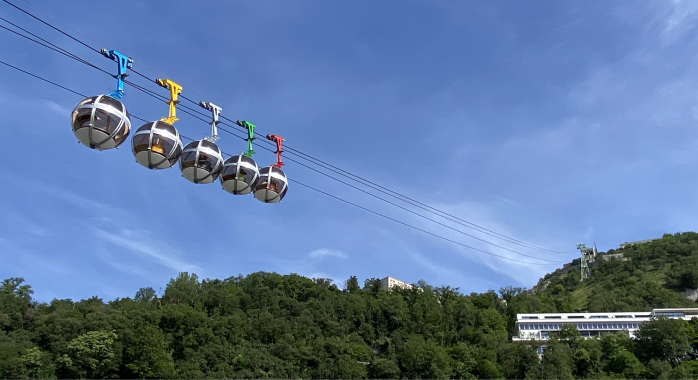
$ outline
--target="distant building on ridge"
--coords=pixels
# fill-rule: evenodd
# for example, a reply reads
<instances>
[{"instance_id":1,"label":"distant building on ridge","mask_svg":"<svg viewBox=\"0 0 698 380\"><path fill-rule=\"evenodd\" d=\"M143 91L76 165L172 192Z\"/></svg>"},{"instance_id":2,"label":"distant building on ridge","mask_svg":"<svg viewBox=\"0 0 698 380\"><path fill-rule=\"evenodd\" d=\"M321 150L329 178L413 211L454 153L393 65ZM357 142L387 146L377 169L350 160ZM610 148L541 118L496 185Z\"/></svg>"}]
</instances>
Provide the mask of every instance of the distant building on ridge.
<instances>
[{"instance_id":1,"label":"distant building on ridge","mask_svg":"<svg viewBox=\"0 0 698 380\"><path fill-rule=\"evenodd\" d=\"M627 242L620 244L619 248L624 248L631 245L648 243L656 240L660 240L662 238L656 238L652 239L649 239L631 242Z\"/></svg>"},{"instance_id":2,"label":"distant building on ridge","mask_svg":"<svg viewBox=\"0 0 698 380\"><path fill-rule=\"evenodd\" d=\"M405 282L396 279L391 277L386 277L382 279L381 280L381 285L383 290L390 290L391 288L396 286L400 288L407 289L412 289L414 286Z\"/></svg>"}]
</instances>

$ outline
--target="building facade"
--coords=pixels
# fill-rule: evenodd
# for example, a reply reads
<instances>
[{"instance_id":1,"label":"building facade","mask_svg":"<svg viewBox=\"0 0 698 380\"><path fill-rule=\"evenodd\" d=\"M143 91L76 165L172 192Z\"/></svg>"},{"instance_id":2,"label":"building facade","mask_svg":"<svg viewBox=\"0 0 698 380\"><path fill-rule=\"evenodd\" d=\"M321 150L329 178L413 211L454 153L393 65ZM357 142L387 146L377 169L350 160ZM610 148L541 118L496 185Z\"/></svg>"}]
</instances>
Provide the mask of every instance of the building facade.
<instances>
[{"instance_id":1,"label":"building facade","mask_svg":"<svg viewBox=\"0 0 698 380\"><path fill-rule=\"evenodd\" d=\"M396 279L391 277L386 277L382 279L381 280L381 285L383 290L390 290L391 288L396 286L400 288L407 289L412 289L413 285L407 283Z\"/></svg>"},{"instance_id":2,"label":"building facade","mask_svg":"<svg viewBox=\"0 0 698 380\"><path fill-rule=\"evenodd\" d=\"M637 331L641 325L652 318L662 316L687 320L698 317L698 308L686 308L684 309L655 309L650 312L627 312L605 313L571 313L517 314L516 326L518 335L511 338L515 341L529 340L544 341L548 339L550 335L559 332L564 325L574 325L583 337L588 338L611 332L627 331L631 337L635 337Z\"/></svg>"}]
</instances>

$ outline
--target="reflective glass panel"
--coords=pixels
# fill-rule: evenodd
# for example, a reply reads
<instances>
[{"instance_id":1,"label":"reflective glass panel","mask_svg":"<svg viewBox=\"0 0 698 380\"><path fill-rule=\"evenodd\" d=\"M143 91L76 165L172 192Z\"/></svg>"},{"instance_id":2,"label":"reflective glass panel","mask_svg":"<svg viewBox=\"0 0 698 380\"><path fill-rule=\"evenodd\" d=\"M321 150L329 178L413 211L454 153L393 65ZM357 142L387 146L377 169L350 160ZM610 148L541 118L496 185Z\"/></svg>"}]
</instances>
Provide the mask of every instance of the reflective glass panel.
<instances>
[{"instance_id":1,"label":"reflective glass panel","mask_svg":"<svg viewBox=\"0 0 698 380\"><path fill-rule=\"evenodd\" d=\"M156 129L163 130L168 132L175 136L177 135L176 130L173 126L167 123L162 121L158 121L156 125Z\"/></svg>"},{"instance_id":2,"label":"reflective glass panel","mask_svg":"<svg viewBox=\"0 0 698 380\"><path fill-rule=\"evenodd\" d=\"M270 179L269 190L279 193L283 190L285 185L285 181L275 178Z\"/></svg>"},{"instance_id":3,"label":"reflective glass panel","mask_svg":"<svg viewBox=\"0 0 698 380\"><path fill-rule=\"evenodd\" d=\"M251 158L243 155L240 160L242 164L243 162L249 164L250 166L257 167L257 166L254 160Z\"/></svg>"},{"instance_id":4,"label":"reflective glass panel","mask_svg":"<svg viewBox=\"0 0 698 380\"><path fill-rule=\"evenodd\" d=\"M136 130L136 134L141 131L145 131L146 130L150 131L152 128L153 122L150 122L143 125Z\"/></svg>"},{"instance_id":5,"label":"reflective glass panel","mask_svg":"<svg viewBox=\"0 0 698 380\"><path fill-rule=\"evenodd\" d=\"M88 108L86 109L82 109L74 111L73 116L74 121L73 126L73 130L79 129L83 127L88 127L90 123L92 108Z\"/></svg>"},{"instance_id":6,"label":"reflective glass panel","mask_svg":"<svg viewBox=\"0 0 698 380\"><path fill-rule=\"evenodd\" d=\"M269 171L269 167L265 167L260 170L260 177L258 183L255 187L255 190L262 190L267 188Z\"/></svg>"},{"instance_id":7,"label":"reflective glass panel","mask_svg":"<svg viewBox=\"0 0 698 380\"><path fill-rule=\"evenodd\" d=\"M129 133L129 128L128 124L124 122L122 127L120 131L114 136L114 141L115 139L116 146L119 146L127 137Z\"/></svg>"},{"instance_id":8,"label":"reflective glass panel","mask_svg":"<svg viewBox=\"0 0 698 380\"><path fill-rule=\"evenodd\" d=\"M201 143L201 146L204 147L212 149L213 151L220 152L220 150L217 146L217 145L207 140L203 140Z\"/></svg>"},{"instance_id":9,"label":"reflective glass panel","mask_svg":"<svg viewBox=\"0 0 698 380\"><path fill-rule=\"evenodd\" d=\"M162 139L164 148L164 155L166 155L170 154L176 143L176 141L166 137L159 137Z\"/></svg>"},{"instance_id":10,"label":"reflective glass panel","mask_svg":"<svg viewBox=\"0 0 698 380\"><path fill-rule=\"evenodd\" d=\"M195 150L198 146L198 141L194 141L189 143L183 147L183 150Z\"/></svg>"},{"instance_id":11,"label":"reflective glass panel","mask_svg":"<svg viewBox=\"0 0 698 380\"><path fill-rule=\"evenodd\" d=\"M221 174L221 177L222 181L227 181L235 178L237 165L227 165L229 166L225 166Z\"/></svg>"},{"instance_id":12,"label":"reflective glass panel","mask_svg":"<svg viewBox=\"0 0 698 380\"><path fill-rule=\"evenodd\" d=\"M199 157L198 166L208 172L214 171L213 170L217 161L217 158L205 153L201 152L199 152Z\"/></svg>"},{"instance_id":13,"label":"reflective glass panel","mask_svg":"<svg viewBox=\"0 0 698 380\"><path fill-rule=\"evenodd\" d=\"M176 144L174 152L172 152L168 159L169 162L171 166L175 164L176 162L180 157L182 153L182 148L181 144Z\"/></svg>"},{"instance_id":14,"label":"reflective glass panel","mask_svg":"<svg viewBox=\"0 0 698 380\"><path fill-rule=\"evenodd\" d=\"M186 168L195 166L196 152L194 151L187 151L189 152L184 152L181 156L180 163L182 168Z\"/></svg>"},{"instance_id":15,"label":"reflective glass panel","mask_svg":"<svg viewBox=\"0 0 698 380\"><path fill-rule=\"evenodd\" d=\"M149 148L149 144L150 134L143 134L139 135L135 135L133 139L132 146L133 144L133 149L136 153L141 152L147 151Z\"/></svg>"},{"instance_id":16,"label":"reflective glass panel","mask_svg":"<svg viewBox=\"0 0 698 380\"><path fill-rule=\"evenodd\" d=\"M97 96L93 97L87 98L81 101L76 107L88 104L92 104L96 100Z\"/></svg>"},{"instance_id":17,"label":"reflective glass panel","mask_svg":"<svg viewBox=\"0 0 698 380\"><path fill-rule=\"evenodd\" d=\"M94 128L102 131L110 135L118 125L121 120L121 118L100 109L96 109L94 123Z\"/></svg>"},{"instance_id":18,"label":"reflective glass panel","mask_svg":"<svg viewBox=\"0 0 698 380\"><path fill-rule=\"evenodd\" d=\"M108 96L104 96L100 99L99 103L101 104L105 104L111 106L120 111L123 112L123 106L121 102L115 99Z\"/></svg>"},{"instance_id":19,"label":"reflective glass panel","mask_svg":"<svg viewBox=\"0 0 698 380\"><path fill-rule=\"evenodd\" d=\"M153 134L151 150L156 153L158 153L164 156L167 154L165 153L170 151L166 148L167 139L157 134ZM169 147L172 148L171 144Z\"/></svg>"}]
</instances>

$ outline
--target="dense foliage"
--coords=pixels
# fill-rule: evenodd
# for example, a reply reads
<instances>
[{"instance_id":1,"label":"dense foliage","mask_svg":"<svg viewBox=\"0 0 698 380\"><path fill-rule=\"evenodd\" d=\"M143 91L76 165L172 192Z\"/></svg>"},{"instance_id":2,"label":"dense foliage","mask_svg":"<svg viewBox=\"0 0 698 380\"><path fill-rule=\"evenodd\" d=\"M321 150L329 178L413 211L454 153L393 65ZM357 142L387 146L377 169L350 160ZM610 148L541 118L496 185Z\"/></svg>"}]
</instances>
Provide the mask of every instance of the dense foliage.
<instances>
[{"instance_id":1,"label":"dense foliage","mask_svg":"<svg viewBox=\"0 0 698 380\"><path fill-rule=\"evenodd\" d=\"M633 245L617 250L611 250L601 254L591 266L592 277L580 283L580 271L579 258L571 265L545 276L536 287L537 293L555 304L556 309L562 312L573 312L578 310L599 311L648 311L655 308L696 307L696 303L684 296L681 292L698 289L698 234L691 232L672 235L666 235L661 239L649 243ZM609 257L622 253L622 258ZM609 260L605 260L602 256L608 256Z\"/></svg>"},{"instance_id":2,"label":"dense foliage","mask_svg":"<svg viewBox=\"0 0 698 380\"><path fill-rule=\"evenodd\" d=\"M629 261L598 261L593 270L593 278L581 284L573 265L545 277L533 292L507 286L497 292L462 294L450 287L432 287L420 281L416 289L383 291L377 278L366 280L362 287L354 276L340 289L329 280L262 272L220 280L199 280L196 275L184 273L171 280L160 297L152 288L143 288L133 297L104 302L96 297L80 301L54 300L49 304L32 301L32 289L19 278L5 279L0 286L0 378L393 378L487 378L698 378L698 362L694 353L698 345L698 318L691 321L659 319L643 325L636 341L622 334L604 335L599 339L583 340L575 329L564 329L550 341L541 360L533 342L511 342L516 313L568 311L581 308L591 311L634 310L697 305L677 292L692 287L698 258L697 234L687 233L624 249Z\"/></svg>"}]
</instances>

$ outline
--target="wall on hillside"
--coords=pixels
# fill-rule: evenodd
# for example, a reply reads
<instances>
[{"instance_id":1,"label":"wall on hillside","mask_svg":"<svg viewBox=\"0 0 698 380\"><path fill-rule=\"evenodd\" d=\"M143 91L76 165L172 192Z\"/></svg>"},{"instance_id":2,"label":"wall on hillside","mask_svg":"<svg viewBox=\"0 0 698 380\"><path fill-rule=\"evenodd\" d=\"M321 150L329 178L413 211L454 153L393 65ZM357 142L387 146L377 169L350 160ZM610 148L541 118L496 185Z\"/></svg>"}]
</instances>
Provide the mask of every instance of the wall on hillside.
<instances>
[{"instance_id":1,"label":"wall on hillside","mask_svg":"<svg viewBox=\"0 0 698 380\"><path fill-rule=\"evenodd\" d=\"M683 293L686 297L694 301L697 301L698 299L698 289L692 289L694 290L689 289L687 291L686 289Z\"/></svg>"}]
</instances>

